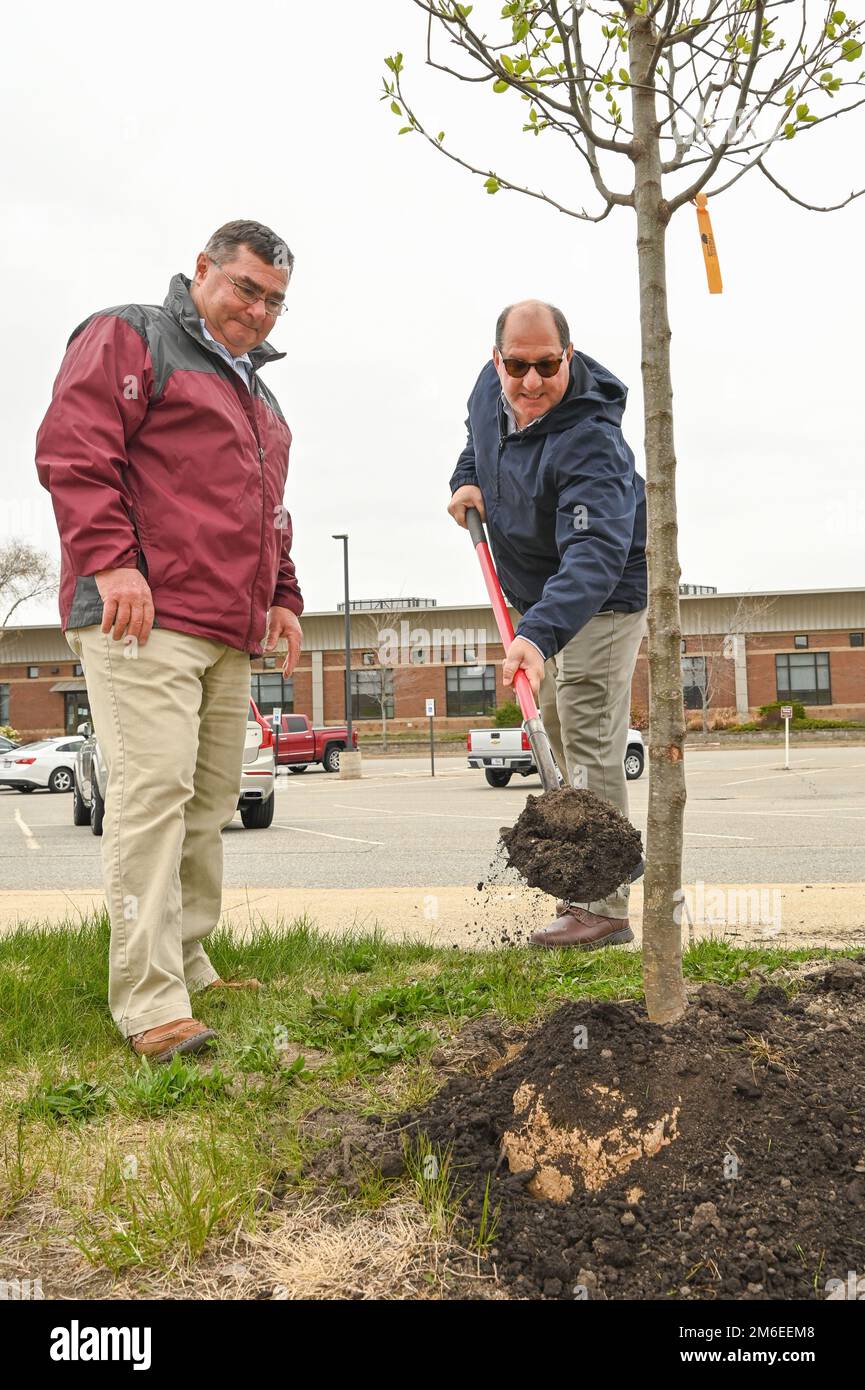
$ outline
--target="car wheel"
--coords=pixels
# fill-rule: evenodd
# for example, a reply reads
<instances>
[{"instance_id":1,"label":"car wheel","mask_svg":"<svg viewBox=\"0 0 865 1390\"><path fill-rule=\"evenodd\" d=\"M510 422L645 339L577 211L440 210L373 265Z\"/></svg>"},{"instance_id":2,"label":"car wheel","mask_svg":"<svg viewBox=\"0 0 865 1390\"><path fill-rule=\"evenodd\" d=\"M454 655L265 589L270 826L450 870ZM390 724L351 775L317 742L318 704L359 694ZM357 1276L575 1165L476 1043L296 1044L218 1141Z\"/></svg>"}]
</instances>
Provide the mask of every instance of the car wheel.
<instances>
[{"instance_id":1,"label":"car wheel","mask_svg":"<svg viewBox=\"0 0 865 1390\"><path fill-rule=\"evenodd\" d=\"M76 779L73 788L73 822L75 826L85 826L90 824L91 817L89 805L85 801L81 794L78 784Z\"/></svg>"},{"instance_id":2,"label":"car wheel","mask_svg":"<svg viewBox=\"0 0 865 1390\"><path fill-rule=\"evenodd\" d=\"M493 787L500 788L506 787L510 781L512 776L512 770L485 769L485 777L488 784Z\"/></svg>"},{"instance_id":3,"label":"car wheel","mask_svg":"<svg viewBox=\"0 0 865 1390\"><path fill-rule=\"evenodd\" d=\"M73 775L71 769L66 767L60 767L55 769L51 774L48 783L49 791L56 793L65 793L71 791L73 787Z\"/></svg>"},{"instance_id":4,"label":"car wheel","mask_svg":"<svg viewBox=\"0 0 865 1390\"><path fill-rule=\"evenodd\" d=\"M338 772L340 763L340 747L336 745L331 745L326 749L323 761L323 765L326 772L333 773Z\"/></svg>"},{"instance_id":5,"label":"car wheel","mask_svg":"<svg viewBox=\"0 0 865 1390\"><path fill-rule=\"evenodd\" d=\"M242 822L245 828L266 828L270 826L274 816L275 796L271 795L265 801L254 801L241 805L240 811Z\"/></svg>"},{"instance_id":6,"label":"car wheel","mask_svg":"<svg viewBox=\"0 0 865 1390\"><path fill-rule=\"evenodd\" d=\"M105 808L104 801L94 776L92 780L92 799L90 811L90 821L92 833L100 837L103 833L103 825Z\"/></svg>"},{"instance_id":7,"label":"car wheel","mask_svg":"<svg viewBox=\"0 0 865 1390\"><path fill-rule=\"evenodd\" d=\"M303 773L308 769L308 765L288 765L288 771L294 774Z\"/></svg>"},{"instance_id":8,"label":"car wheel","mask_svg":"<svg viewBox=\"0 0 865 1390\"><path fill-rule=\"evenodd\" d=\"M629 781L640 777L644 768L644 756L643 751L635 747L631 747L627 752L624 762L626 777Z\"/></svg>"}]
</instances>

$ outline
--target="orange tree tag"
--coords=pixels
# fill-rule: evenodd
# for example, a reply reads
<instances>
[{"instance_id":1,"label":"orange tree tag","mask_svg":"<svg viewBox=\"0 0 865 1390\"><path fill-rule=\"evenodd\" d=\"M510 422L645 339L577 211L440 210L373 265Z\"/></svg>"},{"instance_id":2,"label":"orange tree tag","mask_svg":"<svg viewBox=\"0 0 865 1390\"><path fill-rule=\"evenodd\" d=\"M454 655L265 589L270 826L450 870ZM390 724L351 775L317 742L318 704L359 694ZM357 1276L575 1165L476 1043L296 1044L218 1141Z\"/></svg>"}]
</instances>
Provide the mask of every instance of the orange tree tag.
<instances>
[{"instance_id":1,"label":"orange tree tag","mask_svg":"<svg viewBox=\"0 0 865 1390\"><path fill-rule=\"evenodd\" d=\"M704 193L699 193L694 200L697 210L698 223L707 276L709 290L711 294L721 293L723 288L720 267L717 254L710 216L707 205L708 199Z\"/></svg>"}]
</instances>

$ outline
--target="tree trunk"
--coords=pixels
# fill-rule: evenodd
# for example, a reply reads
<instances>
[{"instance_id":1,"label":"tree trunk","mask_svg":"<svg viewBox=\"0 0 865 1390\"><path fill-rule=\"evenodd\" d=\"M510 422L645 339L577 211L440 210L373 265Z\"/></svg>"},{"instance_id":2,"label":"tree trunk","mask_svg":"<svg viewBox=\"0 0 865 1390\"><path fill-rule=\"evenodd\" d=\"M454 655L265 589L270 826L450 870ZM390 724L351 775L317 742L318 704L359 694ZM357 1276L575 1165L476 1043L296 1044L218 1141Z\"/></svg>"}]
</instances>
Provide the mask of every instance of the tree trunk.
<instances>
[{"instance_id":1,"label":"tree trunk","mask_svg":"<svg viewBox=\"0 0 865 1390\"><path fill-rule=\"evenodd\" d=\"M633 15L630 24L630 68L633 91L635 202L637 224L648 525L649 608L648 613L650 727L649 752L650 766L643 924L643 965L645 994L649 1019L660 1024L680 1017L686 1005L682 973L681 897L683 822L686 797L683 756L685 731L681 667L681 638L674 441L665 252L665 235L670 213L663 199L660 144L653 81L640 88L648 72L655 39L650 17Z\"/></svg>"}]
</instances>

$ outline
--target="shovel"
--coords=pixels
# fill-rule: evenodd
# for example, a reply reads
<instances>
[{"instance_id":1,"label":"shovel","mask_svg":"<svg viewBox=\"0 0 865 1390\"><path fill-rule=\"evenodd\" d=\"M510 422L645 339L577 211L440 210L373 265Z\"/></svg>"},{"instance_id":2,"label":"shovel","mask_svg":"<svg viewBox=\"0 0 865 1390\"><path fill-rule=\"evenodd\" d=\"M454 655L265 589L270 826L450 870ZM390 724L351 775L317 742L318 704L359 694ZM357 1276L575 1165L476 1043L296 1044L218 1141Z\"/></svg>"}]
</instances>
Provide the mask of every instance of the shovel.
<instances>
[{"instance_id":1,"label":"shovel","mask_svg":"<svg viewBox=\"0 0 865 1390\"><path fill-rule=\"evenodd\" d=\"M523 669L518 669L514 677L513 686L524 720L523 728L527 735L544 791L556 791L564 784L553 756L549 740L542 723L528 676ZM507 651L515 636L509 612L497 575L487 540L483 522L477 508L466 508L466 523L479 560L503 647Z\"/></svg>"}]
</instances>

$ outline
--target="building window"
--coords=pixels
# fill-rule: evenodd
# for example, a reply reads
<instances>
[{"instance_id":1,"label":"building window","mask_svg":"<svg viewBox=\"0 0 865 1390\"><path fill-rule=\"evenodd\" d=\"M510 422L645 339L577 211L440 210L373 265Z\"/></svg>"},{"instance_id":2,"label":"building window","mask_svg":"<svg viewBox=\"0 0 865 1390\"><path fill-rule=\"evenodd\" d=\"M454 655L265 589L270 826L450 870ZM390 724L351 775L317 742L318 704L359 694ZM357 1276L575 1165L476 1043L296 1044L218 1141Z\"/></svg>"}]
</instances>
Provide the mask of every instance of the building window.
<instances>
[{"instance_id":1,"label":"building window","mask_svg":"<svg viewBox=\"0 0 865 1390\"><path fill-rule=\"evenodd\" d=\"M694 710L702 710L707 686L707 665L705 656L683 656L681 660L684 708Z\"/></svg>"},{"instance_id":2,"label":"building window","mask_svg":"<svg viewBox=\"0 0 865 1390\"><path fill-rule=\"evenodd\" d=\"M83 677L84 673L82 663L75 663L73 670L73 675L76 677Z\"/></svg>"},{"instance_id":3,"label":"building window","mask_svg":"<svg viewBox=\"0 0 865 1390\"><path fill-rule=\"evenodd\" d=\"M9 706L10 686L7 684L0 684L0 726L7 726L9 723Z\"/></svg>"},{"instance_id":4,"label":"building window","mask_svg":"<svg viewBox=\"0 0 865 1390\"><path fill-rule=\"evenodd\" d=\"M251 675L251 696L262 715L270 715L275 708L279 708L284 712L293 712L294 706L293 682L291 678L285 680L280 672L270 673L253 673Z\"/></svg>"},{"instance_id":5,"label":"building window","mask_svg":"<svg viewBox=\"0 0 865 1390\"><path fill-rule=\"evenodd\" d=\"M782 700L796 700L804 704L821 705L830 705L832 701L830 679L829 652L810 652L806 654L785 653L776 655L777 699Z\"/></svg>"},{"instance_id":6,"label":"building window","mask_svg":"<svg viewBox=\"0 0 865 1390\"><path fill-rule=\"evenodd\" d=\"M356 670L351 672L351 687L352 717L360 719L394 718L394 678L392 669L385 667L379 667L372 670Z\"/></svg>"},{"instance_id":7,"label":"building window","mask_svg":"<svg viewBox=\"0 0 865 1390\"><path fill-rule=\"evenodd\" d=\"M849 635L849 642L851 647L861 647L865 646L865 633L861 632L851 632Z\"/></svg>"},{"instance_id":8,"label":"building window","mask_svg":"<svg viewBox=\"0 0 865 1390\"><path fill-rule=\"evenodd\" d=\"M64 692L65 707L64 730L67 735L77 734L79 724L88 723L92 729L92 717L87 690L79 692Z\"/></svg>"},{"instance_id":9,"label":"building window","mask_svg":"<svg viewBox=\"0 0 865 1390\"><path fill-rule=\"evenodd\" d=\"M27 669L27 674L28 678L35 678L39 676L39 666L29 666Z\"/></svg>"},{"instance_id":10,"label":"building window","mask_svg":"<svg viewBox=\"0 0 865 1390\"><path fill-rule=\"evenodd\" d=\"M495 666L491 665L453 666L446 668L446 702L447 716L452 717L467 715L485 715L493 713L496 699Z\"/></svg>"},{"instance_id":11,"label":"building window","mask_svg":"<svg viewBox=\"0 0 865 1390\"><path fill-rule=\"evenodd\" d=\"M807 634L796 634L794 637L794 647L800 649L804 649L808 647L809 641Z\"/></svg>"}]
</instances>

